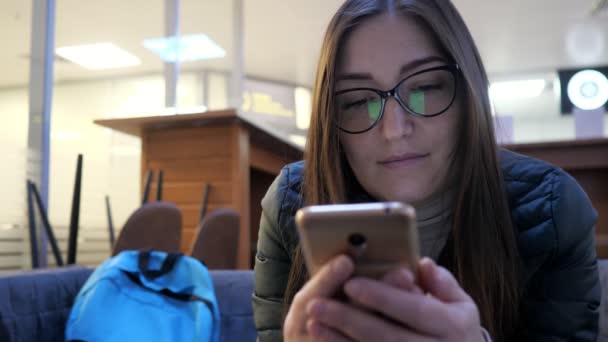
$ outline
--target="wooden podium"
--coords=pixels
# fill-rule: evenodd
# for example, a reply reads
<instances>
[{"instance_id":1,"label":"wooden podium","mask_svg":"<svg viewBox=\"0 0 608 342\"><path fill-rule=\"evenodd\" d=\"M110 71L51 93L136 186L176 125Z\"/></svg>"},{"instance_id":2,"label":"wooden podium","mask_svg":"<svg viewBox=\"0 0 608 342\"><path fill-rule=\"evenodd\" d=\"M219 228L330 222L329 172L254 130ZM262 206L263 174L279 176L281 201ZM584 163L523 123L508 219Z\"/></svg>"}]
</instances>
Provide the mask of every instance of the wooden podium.
<instances>
[{"instance_id":1,"label":"wooden podium","mask_svg":"<svg viewBox=\"0 0 608 342\"><path fill-rule=\"evenodd\" d=\"M596 250L599 258L608 258L608 138L596 139L540 143L508 145L504 147L515 152L544 160L562 168L574 177L587 193L599 215L598 221L596 225Z\"/></svg>"},{"instance_id":2,"label":"wooden podium","mask_svg":"<svg viewBox=\"0 0 608 342\"><path fill-rule=\"evenodd\" d=\"M142 138L141 172L143 184L147 170L163 170L163 200L175 203L181 209L183 217L182 251L188 254L197 225L205 182L210 184L207 213L220 207L233 208L241 214L238 265L239 269L247 269L251 267L252 252L255 248L261 212L260 202L267 189L284 165L302 158L302 151L298 146L282 139L268 131L258 127L238 116L235 110L203 112L202 113L103 120L95 120L96 124ZM156 185L153 184L150 192L154 195Z\"/></svg>"}]
</instances>

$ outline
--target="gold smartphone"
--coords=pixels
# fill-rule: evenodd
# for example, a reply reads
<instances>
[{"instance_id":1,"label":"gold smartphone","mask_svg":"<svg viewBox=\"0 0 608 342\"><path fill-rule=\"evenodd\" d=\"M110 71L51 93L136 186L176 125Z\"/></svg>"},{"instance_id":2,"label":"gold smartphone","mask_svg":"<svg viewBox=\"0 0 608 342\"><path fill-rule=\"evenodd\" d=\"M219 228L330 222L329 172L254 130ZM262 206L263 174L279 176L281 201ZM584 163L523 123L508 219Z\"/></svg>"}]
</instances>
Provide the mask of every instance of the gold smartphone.
<instances>
[{"instance_id":1,"label":"gold smartphone","mask_svg":"<svg viewBox=\"0 0 608 342\"><path fill-rule=\"evenodd\" d=\"M301 246L306 265L310 274L316 273L321 266L338 254L347 254L352 258L355 264L355 276L363 276L379 279L387 272L397 267L404 266L415 272L416 265L419 257L419 245L414 208L409 205L397 202L380 202L374 203L323 205L304 207L296 213L295 219L300 239Z\"/></svg>"}]
</instances>

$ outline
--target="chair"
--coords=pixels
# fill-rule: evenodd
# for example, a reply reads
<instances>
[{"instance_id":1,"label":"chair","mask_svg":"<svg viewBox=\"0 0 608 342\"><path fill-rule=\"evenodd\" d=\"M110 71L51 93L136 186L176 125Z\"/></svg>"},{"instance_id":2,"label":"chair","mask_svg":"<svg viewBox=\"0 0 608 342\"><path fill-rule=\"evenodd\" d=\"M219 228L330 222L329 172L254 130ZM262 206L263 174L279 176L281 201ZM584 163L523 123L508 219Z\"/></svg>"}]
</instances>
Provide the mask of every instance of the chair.
<instances>
[{"instance_id":1,"label":"chair","mask_svg":"<svg viewBox=\"0 0 608 342\"><path fill-rule=\"evenodd\" d=\"M177 252L180 250L182 219L181 211L174 204L160 201L147 203L143 205L130 216L122 230L113 248L112 255L116 255L124 250L155 250L169 252Z\"/></svg>"},{"instance_id":2,"label":"chair","mask_svg":"<svg viewBox=\"0 0 608 342\"><path fill-rule=\"evenodd\" d=\"M205 216L193 240L191 252L191 256L203 262L210 269L237 269L237 260L240 224L240 215L234 209L222 208L216 210Z\"/></svg>"}]
</instances>

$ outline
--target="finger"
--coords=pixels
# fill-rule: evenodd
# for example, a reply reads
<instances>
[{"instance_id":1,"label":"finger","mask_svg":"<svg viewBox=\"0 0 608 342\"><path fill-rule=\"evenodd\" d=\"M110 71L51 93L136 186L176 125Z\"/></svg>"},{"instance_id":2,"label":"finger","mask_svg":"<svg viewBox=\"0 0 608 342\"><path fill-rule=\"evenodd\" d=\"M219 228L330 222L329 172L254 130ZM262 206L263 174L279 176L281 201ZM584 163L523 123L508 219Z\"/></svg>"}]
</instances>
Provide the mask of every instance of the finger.
<instances>
[{"instance_id":1,"label":"finger","mask_svg":"<svg viewBox=\"0 0 608 342\"><path fill-rule=\"evenodd\" d=\"M312 297L328 297L335 293L351 275L355 267L349 257L340 254L321 267L321 269L308 281L296 295L294 298L294 304L304 303L309 301Z\"/></svg>"},{"instance_id":2,"label":"finger","mask_svg":"<svg viewBox=\"0 0 608 342\"><path fill-rule=\"evenodd\" d=\"M345 292L354 304L372 311L377 311L394 320L407 326L415 328L418 332L434 336L444 336L449 333L450 325L437 322L451 322L451 314L454 314L449 309L448 304L442 302L432 296L428 296L405 291L375 280L362 278L355 278L346 282L344 287Z\"/></svg>"},{"instance_id":3,"label":"finger","mask_svg":"<svg viewBox=\"0 0 608 342\"><path fill-rule=\"evenodd\" d=\"M307 320L307 330L310 335L315 338L315 341L321 341L344 342L348 342L353 340L346 337L337 331L325 325L318 321L311 319Z\"/></svg>"},{"instance_id":4,"label":"finger","mask_svg":"<svg viewBox=\"0 0 608 342\"><path fill-rule=\"evenodd\" d=\"M438 265L430 258L423 258L420 262L418 271L419 271L420 282L422 287L431 294L442 301L447 302L452 302L467 301L471 299L460 286L458 282L448 270Z\"/></svg>"},{"instance_id":5,"label":"finger","mask_svg":"<svg viewBox=\"0 0 608 342\"><path fill-rule=\"evenodd\" d=\"M359 341L425 341L431 341L430 336L424 336L411 330L388 321L379 316L338 301L323 299L315 299L310 311L309 315L324 325L334 329L349 338Z\"/></svg>"},{"instance_id":6,"label":"finger","mask_svg":"<svg viewBox=\"0 0 608 342\"><path fill-rule=\"evenodd\" d=\"M382 278L382 281L397 288L416 293L422 293L422 290L416 285L414 275L408 268L401 267L389 272Z\"/></svg>"}]
</instances>

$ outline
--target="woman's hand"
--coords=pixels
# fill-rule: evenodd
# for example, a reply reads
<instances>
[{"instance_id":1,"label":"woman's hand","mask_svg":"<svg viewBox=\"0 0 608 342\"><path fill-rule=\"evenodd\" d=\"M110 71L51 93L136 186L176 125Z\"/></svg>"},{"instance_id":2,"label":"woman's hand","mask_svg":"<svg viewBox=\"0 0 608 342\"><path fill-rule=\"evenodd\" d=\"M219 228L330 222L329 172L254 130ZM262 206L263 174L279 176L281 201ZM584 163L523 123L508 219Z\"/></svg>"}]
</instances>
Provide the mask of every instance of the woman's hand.
<instances>
[{"instance_id":1,"label":"woman's hand","mask_svg":"<svg viewBox=\"0 0 608 342\"><path fill-rule=\"evenodd\" d=\"M423 294L416 286L412 286L409 278L414 277L406 270L398 270L388 275L383 282L362 278L354 278L345 282L345 292L356 306L327 299L321 296L311 297L307 310L317 335L346 337L351 340L362 341L483 341L478 310L472 299L464 292L450 272L434 263L431 259L425 258L419 263L418 284L428 295ZM377 312L383 315L371 313Z\"/></svg>"},{"instance_id":2,"label":"woman's hand","mask_svg":"<svg viewBox=\"0 0 608 342\"><path fill-rule=\"evenodd\" d=\"M337 303L339 302L328 299L339 291L347 280L351 277L354 269L354 265L348 257L341 255L333 259L324 265L302 288L295 296L286 317L283 332L285 342L316 341L322 340L333 341L350 341L336 329L321 325L318 321L311 320L307 312L310 305L315 300L320 299Z\"/></svg>"}]
</instances>

